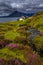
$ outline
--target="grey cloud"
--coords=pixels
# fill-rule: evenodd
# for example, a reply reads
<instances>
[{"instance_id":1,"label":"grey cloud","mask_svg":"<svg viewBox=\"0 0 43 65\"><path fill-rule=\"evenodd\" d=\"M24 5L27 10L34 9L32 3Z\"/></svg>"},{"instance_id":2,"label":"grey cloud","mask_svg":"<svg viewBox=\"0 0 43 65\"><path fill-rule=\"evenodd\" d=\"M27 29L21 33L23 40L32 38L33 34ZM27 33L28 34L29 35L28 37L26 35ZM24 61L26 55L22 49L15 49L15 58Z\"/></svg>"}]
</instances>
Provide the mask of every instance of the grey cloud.
<instances>
[{"instance_id":1,"label":"grey cloud","mask_svg":"<svg viewBox=\"0 0 43 65\"><path fill-rule=\"evenodd\" d=\"M34 12L38 11L43 10L43 0L0 0L0 4L2 2L7 4L8 5L12 7L10 8L17 9L18 11L25 12Z\"/></svg>"}]
</instances>

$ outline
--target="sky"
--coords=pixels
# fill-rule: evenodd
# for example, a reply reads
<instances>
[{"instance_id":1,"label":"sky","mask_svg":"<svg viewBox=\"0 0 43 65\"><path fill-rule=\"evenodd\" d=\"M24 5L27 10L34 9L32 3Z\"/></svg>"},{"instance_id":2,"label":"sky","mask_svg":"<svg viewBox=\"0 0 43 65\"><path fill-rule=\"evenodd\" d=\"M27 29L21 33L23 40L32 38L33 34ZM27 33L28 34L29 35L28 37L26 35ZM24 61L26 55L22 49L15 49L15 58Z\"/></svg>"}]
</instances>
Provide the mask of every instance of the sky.
<instances>
[{"instance_id":1,"label":"sky","mask_svg":"<svg viewBox=\"0 0 43 65\"><path fill-rule=\"evenodd\" d=\"M0 0L0 4L2 2L8 4L6 5L10 5L14 10L14 8L18 10L18 11L25 12L34 12L43 10L43 0Z\"/></svg>"}]
</instances>

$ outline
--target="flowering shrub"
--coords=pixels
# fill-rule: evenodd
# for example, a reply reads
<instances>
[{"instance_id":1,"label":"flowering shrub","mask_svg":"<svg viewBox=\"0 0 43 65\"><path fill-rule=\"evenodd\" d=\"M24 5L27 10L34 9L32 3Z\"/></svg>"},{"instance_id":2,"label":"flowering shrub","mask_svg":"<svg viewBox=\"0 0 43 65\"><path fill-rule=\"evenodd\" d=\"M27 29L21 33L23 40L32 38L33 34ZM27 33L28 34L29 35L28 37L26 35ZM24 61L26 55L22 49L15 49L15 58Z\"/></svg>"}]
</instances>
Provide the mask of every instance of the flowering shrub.
<instances>
[{"instance_id":1,"label":"flowering shrub","mask_svg":"<svg viewBox=\"0 0 43 65\"><path fill-rule=\"evenodd\" d=\"M0 60L0 65L4 65L4 61L1 57Z\"/></svg>"},{"instance_id":2,"label":"flowering shrub","mask_svg":"<svg viewBox=\"0 0 43 65\"><path fill-rule=\"evenodd\" d=\"M37 54L29 54L28 57L27 61L27 65L41 65L40 59L39 58Z\"/></svg>"},{"instance_id":3,"label":"flowering shrub","mask_svg":"<svg viewBox=\"0 0 43 65\"><path fill-rule=\"evenodd\" d=\"M11 49L17 48L17 45L12 43L9 44L5 46L8 48Z\"/></svg>"}]
</instances>

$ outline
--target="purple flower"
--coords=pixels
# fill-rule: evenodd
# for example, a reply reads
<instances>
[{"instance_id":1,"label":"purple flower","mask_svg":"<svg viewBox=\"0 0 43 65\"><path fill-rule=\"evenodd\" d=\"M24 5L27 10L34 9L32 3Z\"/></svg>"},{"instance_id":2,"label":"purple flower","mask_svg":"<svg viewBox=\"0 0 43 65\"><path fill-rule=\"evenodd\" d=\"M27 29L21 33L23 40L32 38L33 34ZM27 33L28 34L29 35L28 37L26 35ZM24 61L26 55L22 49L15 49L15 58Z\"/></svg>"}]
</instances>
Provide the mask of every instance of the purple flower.
<instances>
[{"instance_id":1,"label":"purple flower","mask_svg":"<svg viewBox=\"0 0 43 65\"><path fill-rule=\"evenodd\" d=\"M0 62L2 62L3 61L0 57Z\"/></svg>"},{"instance_id":2,"label":"purple flower","mask_svg":"<svg viewBox=\"0 0 43 65\"><path fill-rule=\"evenodd\" d=\"M3 65L3 62L4 60L0 58L0 65Z\"/></svg>"},{"instance_id":3,"label":"purple flower","mask_svg":"<svg viewBox=\"0 0 43 65\"><path fill-rule=\"evenodd\" d=\"M32 58L36 58L37 56L37 54L33 54L32 57Z\"/></svg>"},{"instance_id":4,"label":"purple flower","mask_svg":"<svg viewBox=\"0 0 43 65\"><path fill-rule=\"evenodd\" d=\"M5 47L7 47L11 49L17 48L17 45L12 43L9 44Z\"/></svg>"}]
</instances>

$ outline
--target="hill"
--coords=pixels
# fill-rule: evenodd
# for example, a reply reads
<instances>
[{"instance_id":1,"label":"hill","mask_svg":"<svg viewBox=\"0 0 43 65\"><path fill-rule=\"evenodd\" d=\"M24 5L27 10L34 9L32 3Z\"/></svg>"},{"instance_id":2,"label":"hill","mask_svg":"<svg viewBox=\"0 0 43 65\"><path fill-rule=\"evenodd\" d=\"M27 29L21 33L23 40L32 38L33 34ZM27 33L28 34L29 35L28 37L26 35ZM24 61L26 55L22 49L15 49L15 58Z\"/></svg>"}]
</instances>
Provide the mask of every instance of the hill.
<instances>
[{"instance_id":1,"label":"hill","mask_svg":"<svg viewBox=\"0 0 43 65\"><path fill-rule=\"evenodd\" d=\"M30 17L28 17L22 20L18 19L15 21L8 22L0 23L0 63L3 65L7 64L8 65L13 65L11 64L16 65L37 65L35 64L39 65L43 65L43 12L39 12Z\"/></svg>"},{"instance_id":2,"label":"hill","mask_svg":"<svg viewBox=\"0 0 43 65\"><path fill-rule=\"evenodd\" d=\"M18 17L27 16L31 16L35 13L24 13L17 11L13 11L15 12L11 13L9 17Z\"/></svg>"},{"instance_id":3,"label":"hill","mask_svg":"<svg viewBox=\"0 0 43 65\"><path fill-rule=\"evenodd\" d=\"M31 27L32 25L32 27L37 29L39 31L43 32L43 12L40 12L36 14L32 17L31 21L32 20L30 24Z\"/></svg>"}]
</instances>

